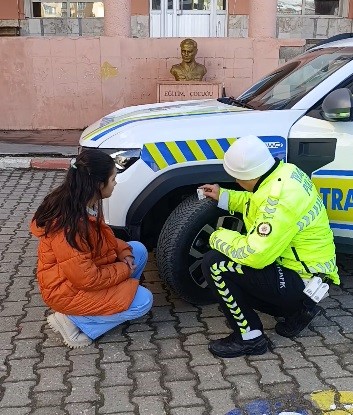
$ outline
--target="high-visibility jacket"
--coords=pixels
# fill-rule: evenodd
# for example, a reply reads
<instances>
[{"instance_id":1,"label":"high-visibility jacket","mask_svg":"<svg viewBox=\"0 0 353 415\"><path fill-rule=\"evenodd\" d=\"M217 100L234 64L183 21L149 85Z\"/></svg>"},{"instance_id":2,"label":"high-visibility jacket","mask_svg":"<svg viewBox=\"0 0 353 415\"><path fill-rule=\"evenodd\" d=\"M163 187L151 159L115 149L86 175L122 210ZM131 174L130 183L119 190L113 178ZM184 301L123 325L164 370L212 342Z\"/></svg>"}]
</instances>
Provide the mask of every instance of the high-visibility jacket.
<instances>
[{"instance_id":1,"label":"high-visibility jacket","mask_svg":"<svg viewBox=\"0 0 353 415\"><path fill-rule=\"evenodd\" d=\"M243 234L227 229L221 228L212 233L210 239L211 247L223 253L236 263L259 269L275 262L299 273L302 278L310 278L315 274L324 273L336 284L340 283L336 262L335 249L332 230L330 228L327 213L322 201L314 185L307 175L295 165L289 163L277 162L267 175L262 176L252 192L228 190L221 188L220 197L228 201L228 209L231 213L236 212L242 213L247 233Z\"/></svg>"}]
</instances>

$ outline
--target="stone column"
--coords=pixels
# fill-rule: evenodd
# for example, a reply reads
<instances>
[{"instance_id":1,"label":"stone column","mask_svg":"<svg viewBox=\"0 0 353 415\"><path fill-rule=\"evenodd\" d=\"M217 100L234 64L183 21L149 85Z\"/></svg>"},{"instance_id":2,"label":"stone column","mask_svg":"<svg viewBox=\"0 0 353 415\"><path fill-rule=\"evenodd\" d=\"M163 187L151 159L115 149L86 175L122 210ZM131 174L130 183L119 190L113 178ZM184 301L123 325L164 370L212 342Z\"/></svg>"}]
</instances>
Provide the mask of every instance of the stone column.
<instances>
[{"instance_id":1,"label":"stone column","mask_svg":"<svg viewBox=\"0 0 353 415\"><path fill-rule=\"evenodd\" d=\"M249 21L249 38L276 38L276 28L277 6L277 0L250 0Z\"/></svg>"},{"instance_id":2,"label":"stone column","mask_svg":"<svg viewBox=\"0 0 353 415\"><path fill-rule=\"evenodd\" d=\"M131 0L104 0L104 32L106 36L111 36L130 37L131 33Z\"/></svg>"}]
</instances>

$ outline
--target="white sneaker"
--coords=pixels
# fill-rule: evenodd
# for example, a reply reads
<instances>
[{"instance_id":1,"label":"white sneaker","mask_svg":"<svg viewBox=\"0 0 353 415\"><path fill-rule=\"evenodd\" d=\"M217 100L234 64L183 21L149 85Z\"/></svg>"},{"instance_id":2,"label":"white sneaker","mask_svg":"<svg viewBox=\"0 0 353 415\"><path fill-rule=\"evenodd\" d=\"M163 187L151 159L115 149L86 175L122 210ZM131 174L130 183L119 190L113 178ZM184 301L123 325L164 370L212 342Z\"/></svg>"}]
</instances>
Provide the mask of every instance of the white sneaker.
<instances>
[{"instance_id":1,"label":"white sneaker","mask_svg":"<svg viewBox=\"0 0 353 415\"><path fill-rule=\"evenodd\" d=\"M74 349L88 346L92 344L92 340L87 335L80 331L78 327L65 315L59 312L55 312L47 317L47 322L54 332L59 332L62 336L65 344L69 347Z\"/></svg>"}]
</instances>

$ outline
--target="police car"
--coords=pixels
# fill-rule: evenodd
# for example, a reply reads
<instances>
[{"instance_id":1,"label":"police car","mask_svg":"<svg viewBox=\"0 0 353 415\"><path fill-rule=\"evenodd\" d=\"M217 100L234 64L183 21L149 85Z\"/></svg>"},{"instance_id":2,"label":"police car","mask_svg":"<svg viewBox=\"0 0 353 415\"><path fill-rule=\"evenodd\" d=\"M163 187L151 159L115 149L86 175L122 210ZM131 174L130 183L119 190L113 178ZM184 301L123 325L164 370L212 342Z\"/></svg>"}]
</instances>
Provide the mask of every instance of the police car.
<instances>
[{"instance_id":1,"label":"police car","mask_svg":"<svg viewBox=\"0 0 353 415\"><path fill-rule=\"evenodd\" d=\"M200 304L210 302L211 295L203 278L200 266L203 254L209 249L208 238L222 220L223 226L242 231L243 225L241 216L231 216L218 208L211 200L199 201L196 195L198 185L210 182L236 189L235 181L226 174L222 166L223 154L237 137L253 134L262 138L274 156L296 164L310 176L319 190L328 212L338 250L353 252L353 102L352 98L353 80L353 40L350 33L346 39L328 41L311 49L275 70L236 98L221 98L217 100L188 101L146 105L125 108L112 113L88 127L81 135L80 144L82 148L98 148L114 157L119 173L114 193L104 206L106 220L122 239L139 239L152 249L156 248L157 265L162 279L181 297L190 302Z\"/></svg>"}]
</instances>

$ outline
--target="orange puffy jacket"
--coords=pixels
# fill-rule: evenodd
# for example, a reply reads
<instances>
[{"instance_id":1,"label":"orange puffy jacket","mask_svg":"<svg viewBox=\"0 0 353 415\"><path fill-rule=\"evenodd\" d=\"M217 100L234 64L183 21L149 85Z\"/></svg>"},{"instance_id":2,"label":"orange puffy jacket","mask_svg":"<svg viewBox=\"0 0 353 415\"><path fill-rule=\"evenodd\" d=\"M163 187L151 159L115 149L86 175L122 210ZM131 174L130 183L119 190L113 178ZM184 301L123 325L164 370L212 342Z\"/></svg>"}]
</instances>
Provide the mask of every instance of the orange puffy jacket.
<instances>
[{"instance_id":1,"label":"orange puffy jacket","mask_svg":"<svg viewBox=\"0 0 353 415\"><path fill-rule=\"evenodd\" d=\"M103 222L101 223L102 239L102 247L98 250L97 234L95 230L96 218L89 216L89 236L94 247L92 251L85 247L83 253L70 246L65 237L63 230L45 237L42 228L37 227L35 221L31 223L31 232L39 238L37 276L41 294L45 303L54 310L68 315L109 315L127 310L134 298L139 283L137 279L130 278L130 268L122 261L126 255L131 255L131 247L123 241L116 238L110 228Z\"/></svg>"}]
</instances>

